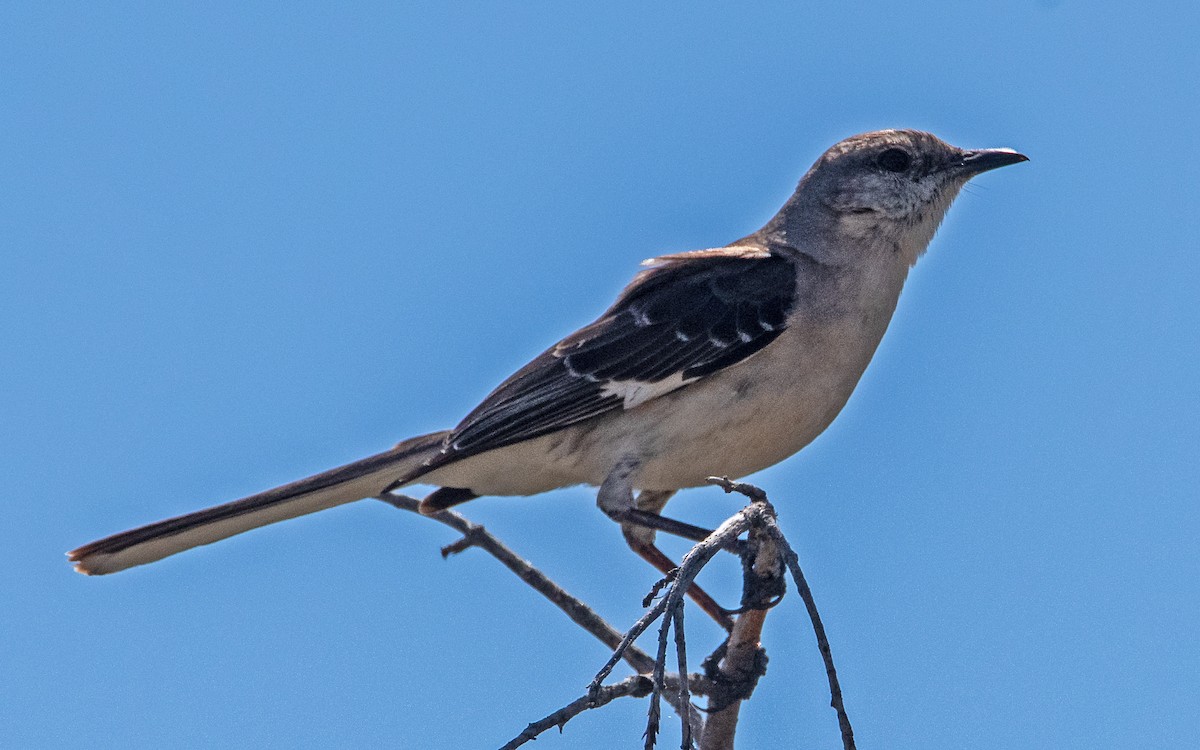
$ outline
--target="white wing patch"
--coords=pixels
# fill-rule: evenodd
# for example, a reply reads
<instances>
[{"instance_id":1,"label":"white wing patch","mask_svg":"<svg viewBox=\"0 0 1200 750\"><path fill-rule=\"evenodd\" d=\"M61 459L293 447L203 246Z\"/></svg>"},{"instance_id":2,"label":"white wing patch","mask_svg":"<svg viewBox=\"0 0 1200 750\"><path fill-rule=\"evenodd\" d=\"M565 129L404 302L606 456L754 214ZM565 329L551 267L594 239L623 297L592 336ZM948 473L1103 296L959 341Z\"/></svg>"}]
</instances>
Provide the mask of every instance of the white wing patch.
<instances>
[{"instance_id":1,"label":"white wing patch","mask_svg":"<svg viewBox=\"0 0 1200 750\"><path fill-rule=\"evenodd\" d=\"M616 396L623 399L623 409L628 410L679 388L698 379L694 377L685 379L681 371L659 381L649 382L633 380L611 380L602 384L601 391L603 396Z\"/></svg>"}]
</instances>

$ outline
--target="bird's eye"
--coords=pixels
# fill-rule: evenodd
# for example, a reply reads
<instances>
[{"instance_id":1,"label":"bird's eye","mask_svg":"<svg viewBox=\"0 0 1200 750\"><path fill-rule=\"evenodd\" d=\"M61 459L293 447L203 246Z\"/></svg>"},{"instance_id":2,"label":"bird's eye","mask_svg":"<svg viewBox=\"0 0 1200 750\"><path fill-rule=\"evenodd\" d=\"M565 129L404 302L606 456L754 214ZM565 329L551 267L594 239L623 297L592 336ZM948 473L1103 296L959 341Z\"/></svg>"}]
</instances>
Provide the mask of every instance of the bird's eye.
<instances>
[{"instance_id":1,"label":"bird's eye","mask_svg":"<svg viewBox=\"0 0 1200 750\"><path fill-rule=\"evenodd\" d=\"M906 171L910 166L912 162L912 157L905 151L899 148L890 148L881 152L877 158L877 163L879 167L885 170L898 173Z\"/></svg>"}]
</instances>

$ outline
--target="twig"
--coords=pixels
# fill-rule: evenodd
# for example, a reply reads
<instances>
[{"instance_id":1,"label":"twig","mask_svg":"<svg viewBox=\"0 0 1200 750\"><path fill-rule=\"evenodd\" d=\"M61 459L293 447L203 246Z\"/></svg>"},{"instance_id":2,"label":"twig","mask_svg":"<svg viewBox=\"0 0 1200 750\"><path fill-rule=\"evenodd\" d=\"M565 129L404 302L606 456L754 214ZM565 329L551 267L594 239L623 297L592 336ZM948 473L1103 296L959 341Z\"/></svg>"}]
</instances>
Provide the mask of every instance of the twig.
<instances>
[{"instance_id":1,"label":"twig","mask_svg":"<svg viewBox=\"0 0 1200 750\"><path fill-rule=\"evenodd\" d=\"M844 750L855 750L853 731L847 714L844 707L843 698L826 633L810 589L799 564L798 556L788 543L773 519L767 519L766 529L779 548L796 584L799 593L807 609L825 666L831 694L831 705L837 713Z\"/></svg>"},{"instance_id":2,"label":"twig","mask_svg":"<svg viewBox=\"0 0 1200 750\"><path fill-rule=\"evenodd\" d=\"M600 689L603 682L622 659L628 660L628 651L636 649L632 644L665 610L667 606L667 599L661 599L635 623L623 637L620 643L614 648L614 652L589 685L589 692L594 692ZM654 672L656 662L652 662L649 668L644 673Z\"/></svg>"},{"instance_id":3,"label":"twig","mask_svg":"<svg viewBox=\"0 0 1200 750\"><path fill-rule=\"evenodd\" d=\"M765 672L766 658L760 644L762 631L767 611L783 597L783 569L778 547L766 532L764 518L770 518L770 509L765 506L757 506L760 512L755 514L747 542L747 555L743 558L744 576L742 611L726 643L706 661L706 668L717 683L719 689L710 695L708 714L700 750L732 750L742 702L750 697L759 679Z\"/></svg>"},{"instance_id":4,"label":"twig","mask_svg":"<svg viewBox=\"0 0 1200 750\"><path fill-rule=\"evenodd\" d=\"M657 602L625 635L607 664L600 671L592 683L593 688L601 684L618 661L625 657L624 653L641 634L671 606L675 606L705 563L721 550L728 539L735 538L747 529L746 508L728 519L705 540L699 543L686 554L681 562L674 581L669 584L668 594ZM658 582L654 588L658 590L663 587Z\"/></svg>"},{"instance_id":5,"label":"twig","mask_svg":"<svg viewBox=\"0 0 1200 750\"><path fill-rule=\"evenodd\" d=\"M652 688L648 710L647 725L644 735L644 750L652 750L655 746L660 724L662 686L664 682L666 658L667 639L671 618L663 616L659 631L658 646L655 665L652 675ZM669 605L664 597L663 602L663 614L669 609Z\"/></svg>"},{"instance_id":6,"label":"twig","mask_svg":"<svg viewBox=\"0 0 1200 750\"><path fill-rule=\"evenodd\" d=\"M757 486L746 483L736 482L731 480L725 476L711 476L707 478L707 483L722 487L727 494L732 493L737 493L742 494L754 502L767 502L767 493Z\"/></svg>"},{"instance_id":7,"label":"twig","mask_svg":"<svg viewBox=\"0 0 1200 750\"><path fill-rule=\"evenodd\" d=\"M376 498L398 509L433 519L461 533L464 538L442 549L443 557L459 553L471 547L478 547L489 553L518 576L522 580L560 609L574 622L614 651L615 657L605 672L605 677L622 658L639 674L644 675L655 670L655 661L650 655L633 645L633 641L640 632L631 637L618 631L585 603L573 596L543 573L518 555L483 527L452 511L442 511L431 516L425 516L419 512L419 499L396 493L386 493ZM675 695L669 694L666 699L679 714L689 716L696 727L703 721L691 703L679 704ZM588 696L594 695L599 685L598 680L589 686ZM647 626L653 622L653 618L647 621Z\"/></svg>"},{"instance_id":8,"label":"twig","mask_svg":"<svg viewBox=\"0 0 1200 750\"><path fill-rule=\"evenodd\" d=\"M684 606L675 609L673 626L675 631L676 651L679 684L678 689L678 702L683 705L691 705L691 695L688 680L686 646L684 623ZM694 745L692 717L690 713L680 714L682 726L681 750L690 750Z\"/></svg>"},{"instance_id":9,"label":"twig","mask_svg":"<svg viewBox=\"0 0 1200 750\"><path fill-rule=\"evenodd\" d=\"M752 585L751 579L780 577L778 560L781 556L793 578L811 620L830 685L831 706L836 710L845 750L856 749L826 634L797 555L775 523L775 512L761 488L711 476L709 482L751 498L751 503L726 521L685 555L677 570L656 585L644 604L665 588L665 594L623 635L581 601L576 599L486 531L453 511L436 513L432 518L460 532L464 538L442 549L445 557L475 546L484 549L566 613L575 622L613 650L613 654L588 687L587 694L529 727L504 748L516 748L553 726L560 727L581 711L604 705L623 695L651 696L645 747L653 748L659 724L661 698L667 699L683 719L683 749L688 749L696 737L701 750L731 749L741 701L748 698L758 677L765 671L765 656L758 644L766 611L782 598L782 589ZM752 535L747 543L746 586L734 633L706 663L715 667L708 676L687 674L682 608L683 596L701 570L721 549L728 548L747 530ZM660 627L658 656L655 660L632 644L660 617L665 618ZM665 674L667 636L672 624L675 628L679 675ZM622 659L640 673L608 687L602 683ZM377 498L395 507L417 513L419 500L402 495L386 494ZM711 715L704 723L689 700L692 693L709 695ZM645 673L652 673L647 690Z\"/></svg>"},{"instance_id":10,"label":"twig","mask_svg":"<svg viewBox=\"0 0 1200 750\"><path fill-rule=\"evenodd\" d=\"M666 586L666 593L626 634L621 643L590 685L590 691L596 691L623 655L623 650L629 647L654 621L663 615L664 621L660 629L659 652L654 671L654 688L652 692L646 732L646 748L652 748L656 739L660 712L658 701L663 694L665 664L666 636L669 625L675 618L675 612L683 606L683 596L706 563L749 528L751 516L757 512L753 503L725 521L703 541L694 546L683 558L672 580ZM690 743L692 734L703 735L688 728L684 733ZM685 721L690 721L693 729L701 724L689 716ZM660 583L655 585L655 593L663 587ZM667 700L674 702L668 694ZM687 669L681 664L681 671Z\"/></svg>"},{"instance_id":11,"label":"twig","mask_svg":"<svg viewBox=\"0 0 1200 750\"><path fill-rule=\"evenodd\" d=\"M570 594L544 574L514 552L483 527L452 511L443 511L429 517L461 533L464 538L442 550L444 556L460 552L470 547L477 547L489 553L565 613L573 621L610 648L615 649L623 642L623 635L586 604ZM654 669L654 660L649 654L629 645L622 652L622 658L639 673L646 674ZM419 500L405 495L387 493L376 498L396 508L418 514Z\"/></svg>"},{"instance_id":12,"label":"twig","mask_svg":"<svg viewBox=\"0 0 1200 750\"><path fill-rule=\"evenodd\" d=\"M500 750L514 750L556 725L560 731L569 720L586 710L600 707L620 697L630 696L639 698L648 695L652 688L652 680L641 674L630 676L620 682L604 686L594 696L589 693L573 701L566 706L538 721L532 722L516 737L500 748Z\"/></svg>"}]
</instances>

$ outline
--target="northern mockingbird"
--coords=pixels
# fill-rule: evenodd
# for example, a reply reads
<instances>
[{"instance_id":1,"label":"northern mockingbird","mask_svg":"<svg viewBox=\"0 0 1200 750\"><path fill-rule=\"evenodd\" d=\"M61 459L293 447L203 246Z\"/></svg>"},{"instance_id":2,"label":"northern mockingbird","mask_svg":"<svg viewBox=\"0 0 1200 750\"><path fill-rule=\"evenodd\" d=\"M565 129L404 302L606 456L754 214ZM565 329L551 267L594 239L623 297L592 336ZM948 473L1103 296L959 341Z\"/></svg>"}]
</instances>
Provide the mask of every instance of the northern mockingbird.
<instances>
[{"instance_id":1,"label":"northern mockingbird","mask_svg":"<svg viewBox=\"0 0 1200 750\"><path fill-rule=\"evenodd\" d=\"M911 266L923 254L953 199L969 179L982 172L1028 159L1009 149L961 150L923 131L891 130L853 136L833 146L816 161L785 205L762 229L725 247L654 257L599 319L561 340L506 380L453 429L412 438L383 453L242 499L96 540L69 553L77 571L94 575L116 572L259 527L418 483L440 487L421 502L422 512L433 513L483 495L530 495L576 484L599 486L599 507L620 520L659 513L674 491L705 484L708 476L742 477L772 465L801 450L829 425L846 402L884 334ZM653 559L653 535L623 523L631 546Z\"/></svg>"}]
</instances>

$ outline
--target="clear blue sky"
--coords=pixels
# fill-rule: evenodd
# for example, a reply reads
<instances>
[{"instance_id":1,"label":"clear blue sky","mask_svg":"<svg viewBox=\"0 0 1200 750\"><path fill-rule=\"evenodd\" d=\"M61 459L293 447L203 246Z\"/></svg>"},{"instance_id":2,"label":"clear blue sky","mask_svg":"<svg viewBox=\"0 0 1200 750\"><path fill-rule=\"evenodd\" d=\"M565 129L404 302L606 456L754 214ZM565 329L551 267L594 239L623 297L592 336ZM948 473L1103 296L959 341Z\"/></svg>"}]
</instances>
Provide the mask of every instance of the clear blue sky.
<instances>
[{"instance_id":1,"label":"clear blue sky","mask_svg":"<svg viewBox=\"0 0 1200 750\"><path fill-rule=\"evenodd\" d=\"M887 338L845 412L812 447L753 479L772 493L821 603L862 748L1111 748L1188 746L1200 733L1200 459L1200 265L1197 4L1043 2L818 4L610 3L587 11L557 3L315 5L310 3L7 3L0 12L0 487L0 747L493 747L579 694L607 653L481 553L442 561L436 550L455 537L440 526L369 501L270 528L114 577L93 580L71 573L62 552L98 536L249 493L379 450L408 435L452 425L511 370L604 308L647 256L727 243L764 223L817 155L840 137L885 126L926 128L961 146L1015 146L1033 161L981 177L960 199L909 283ZM623 628L654 578L580 488L531 499L483 499L466 510ZM835 747L838 733L809 627L795 598L769 617L770 672L743 717L744 746ZM630 700L538 740L538 749L637 747L644 705ZM671 503L673 515L711 525L738 507L717 490L694 490ZM705 579L719 599L734 604L737 566L729 559ZM692 653L707 653L719 635L695 615Z\"/></svg>"}]
</instances>

